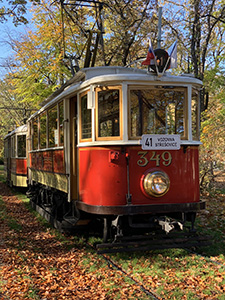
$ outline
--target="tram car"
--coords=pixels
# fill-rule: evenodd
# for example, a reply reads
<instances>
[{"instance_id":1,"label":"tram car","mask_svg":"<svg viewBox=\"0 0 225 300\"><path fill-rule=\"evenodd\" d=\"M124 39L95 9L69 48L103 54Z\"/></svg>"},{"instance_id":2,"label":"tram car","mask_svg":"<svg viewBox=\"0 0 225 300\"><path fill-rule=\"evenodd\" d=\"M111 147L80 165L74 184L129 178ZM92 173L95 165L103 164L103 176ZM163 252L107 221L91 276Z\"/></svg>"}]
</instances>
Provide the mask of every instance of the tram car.
<instances>
[{"instance_id":1,"label":"tram car","mask_svg":"<svg viewBox=\"0 0 225 300\"><path fill-rule=\"evenodd\" d=\"M168 233L173 227L175 218L180 225L190 220L193 228L196 212L205 208L205 202L200 200L199 185L199 94L202 87L201 81L189 75L175 76L165 73L161 76L142 69L119 67L93 67L80 70L66 85L57 91L47 100L45 105L28 119L28 194L34 207L50 215L50 219L75 226L98 218L104 226L103 235L106 241L110 235L121 235L141 229L148 231L159 223Z\"/></svg>"},{"instance_id":2,"label":"tram car","mask_svg":"<svg viewBox=\"0 0 225 300\"><path fill-rule=\"evenodd\" d=\"M4 139L4 171L7 184L11 186L20 187L27 187L27 162L26 143L27 129L27 125L22 125L6 135Z\"/></svg>"}]
</instances>

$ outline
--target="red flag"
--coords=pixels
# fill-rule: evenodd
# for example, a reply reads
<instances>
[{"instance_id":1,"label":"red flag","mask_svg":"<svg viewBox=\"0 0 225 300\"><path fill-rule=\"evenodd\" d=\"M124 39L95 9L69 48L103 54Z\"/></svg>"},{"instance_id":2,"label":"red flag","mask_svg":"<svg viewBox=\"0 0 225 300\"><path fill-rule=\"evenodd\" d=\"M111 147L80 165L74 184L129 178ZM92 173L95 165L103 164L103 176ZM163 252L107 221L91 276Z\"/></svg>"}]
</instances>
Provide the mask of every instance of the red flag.
<instances>
[{"instance_id":1,"label":"red flag","mask_svg":"<svg viewBox=\"0 0 225 300\"><path fill-rule=\"evenodd\" d=\"M151 41L149 38L149 47L147 55L146 60L142 62L142 65L149 65L154 64L155 58L155 56Z\"/></svg>"}]
</instances>

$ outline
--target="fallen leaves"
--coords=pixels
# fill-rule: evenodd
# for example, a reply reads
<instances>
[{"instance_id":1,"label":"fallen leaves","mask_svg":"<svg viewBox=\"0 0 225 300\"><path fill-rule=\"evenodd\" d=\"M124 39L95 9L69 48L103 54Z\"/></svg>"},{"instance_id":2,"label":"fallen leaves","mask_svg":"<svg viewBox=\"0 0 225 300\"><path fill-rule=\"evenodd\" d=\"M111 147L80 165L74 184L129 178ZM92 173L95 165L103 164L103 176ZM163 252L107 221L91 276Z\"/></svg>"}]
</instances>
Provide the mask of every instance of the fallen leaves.
<instances>
[{"instance_id":1,"label":"fallen leaves","mask_svg":"<svg viewBox=\"0 0 225 300\"><path fill-rule=\"evenodd\" d=\"M65 243L62 242L53 234L52 230L46 228L39 223L18 198L10 194L10 190L0 183L0 197L2 197L4 209L7 213L4 218L0 218L1 237L0 242L0 292L8 299L26 299L59 300L64 299L68 300L73 299L114 299L116 294L121 299L143 299L143 292L138 289L134 283L127 283L121 272L108 269L97 255L76 247L72 239ZM96 270L90 271L94 264L99 264L98 274L96 274ZM86 267L82 262L87 258L90 262ZM13 220L14 226L9 228L9 223Z\"/></svg>"},{"instance_id":2,"label":"fallen leaves","mask_svg":"<svg viewBox=\"0 0 225 300\"><path fill-rule=\"evenodd\" d=\"M109 267L100 257L86 249L76 246L73 240L66 237L66 241L62 242L55 236L51 229L47 229L40 224L17 197L10 195L10 191L0 184L0 193L4 202L4 209L0 212L6 211L0 217L0 298L3 293L7 299L27 299L56 300L89 299L93 300L110 299L150 299L133 281L126 278L121 272ZM153 251L145 255L137 254L126 256L114 256L112 260L117 260L119 264L124 265L126 270L130 277L139 282L148 290L154 291L164 299L198 299L213 300L224 299L225 289L225 267L224 253L220 252L217 256L210 258L221 264L215 263L203 257L188 253L183 250L172 250ZM210 202L209 213L201 217L207 222L202 224L212 224L222 219L217 216L221 216L224 211L223 194L222 198L218 196L218 203ZM219 227L220 231L224 232L224 227Z\"/></svg>"}]
</instances>

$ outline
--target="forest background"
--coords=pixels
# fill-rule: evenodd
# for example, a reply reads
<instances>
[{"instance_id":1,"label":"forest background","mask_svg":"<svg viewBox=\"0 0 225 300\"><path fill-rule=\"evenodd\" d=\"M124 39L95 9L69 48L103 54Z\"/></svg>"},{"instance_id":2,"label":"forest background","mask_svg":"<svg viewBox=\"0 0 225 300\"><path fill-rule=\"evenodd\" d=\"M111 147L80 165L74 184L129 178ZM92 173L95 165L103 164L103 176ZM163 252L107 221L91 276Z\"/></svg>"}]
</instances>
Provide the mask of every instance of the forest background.
<instances>
[{"instance_id":1,"label":"forest background","mask_svg":"<svg viewBox=\"0 0 225 300\"><path fill-rule=\"evenodd\" d=\"M0 81L0 161L4 160L4 136L11 130L23 124L32 112L38 109L43 101L58 88L73 76L78 69L87 66L114 65L125 66L146 56L148 47L147 40L150 36L154 49L157 49L158 23L158 8L163 7L161 30L161 48L168 49L174 41L178 40L178 67L174 70L175 74L188 73L193 73L195 77L203 80L204 86L201 95L201 133L200 172L201 187L207 187L219 175L224 173L225 159L225 0L182 0L178 1L168 0L109 0L99 1L95 0L78 1L70 0L66 1L62 0L49 1L45 0L0 0L0 23L7 23L10 19L15 26L26 24L26 31L15 37L9 33L6 42L11 48L11 55L0 63L5 70L5 74ZM32 16L31 20L26 18L28 7L32 4L30 12Z\"/></svg>"}]
</instances>

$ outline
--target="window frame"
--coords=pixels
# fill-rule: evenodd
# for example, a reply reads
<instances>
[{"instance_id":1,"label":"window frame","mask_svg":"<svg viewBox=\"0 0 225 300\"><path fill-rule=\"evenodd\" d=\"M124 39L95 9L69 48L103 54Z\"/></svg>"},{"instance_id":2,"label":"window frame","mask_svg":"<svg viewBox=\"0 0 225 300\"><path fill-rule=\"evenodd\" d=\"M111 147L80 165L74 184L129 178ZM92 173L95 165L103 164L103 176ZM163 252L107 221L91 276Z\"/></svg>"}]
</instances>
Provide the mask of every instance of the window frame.
<instances>
[{"instance_id":1,"label":"window frame","mask_svg":"<svg viewBox=\"0 0 225 300\"><path fill-rule=\"evenodd\" d=\"M64 134L64 114L65 116L64 107L64 100L61 100L61 101L51 106L46 109L47 115L47 124L46 129L47 133L46 136L47 140L46 147L48 149L52 149L57 148L64 147L64 143L65 139ZM57 136L58 141L57 145L49 147L49 112L56 108L57 118L57 129L56 127L58 138ZM63 109L63 114L62 119L63 119L62 123L63 125L62 129L63 135L63 143L61 143L60 134L60 119L59 121L60 115L60 105L62 105Z\"/></svg>"},{"instance_id":2,"label":"window frame","mask_svg":"<svg viewBox=\"0 0 225 300\"><path fill-rule=\"evenodd\" d=\"M17 135L16 136L16 142L17 148L16 148L17 150L16 157L20 159L22 159L26 158L27 148L27 143L26 134L19 134ZM19 149L18 145L19 147L19 137L25 137L25 156L19 156L19 152L18 147Z\"/></svg>"},{"instance_id":3,"label":"window frame","mask_svg":"<svg viewBox=\"0 0 225 300\"><path fill-rule=\"evenodd\" d=\"M63 100L61 101L58 103L57 102L58 114L58 138L59 144L58 142L58 147L63 147L64 145L65 138L64 133L64 118L65 120L64 114L65 116L64 109L64 102ZM62 119L62 129L60 129L60 124L61 126L60 119L60 105L62 105L63 112ZM60 133L62 132L63 134L63 141L61 144L61 137Z\"/></svg>"},{"instance_id":4,"label":"window frame","mask_svg":"<svg viewBox=\"0 0 225 300\"><path fill-rule=\"evenodd\" d=\"M95 116L95 122L96 126L95 131L95 137L96 141L101 141L118 140L122 140L123 134L123 121L122 123L123 118L123 114L122 95L122 86L120 85L114 85L116 86L111 85L109 86L105 86L97 87L95 90L95 105L96 109ZM103 91L106 90L118 90L119 92L119 135L117 136L99 137L99 125L98 106L98 93L99 91Z\"/></svg>"},{"instance_id":5,"label":"window frame","mask_svg":"<svg viewBox=\"0 0 225 300\"><path fill-rule=\"evenodd\" d=\"M16 135L13 135L11 138L11 156L12 158L16 158L17 156L17 151L16 147L17 147L16 139Z\"/></svg>"},{"instance_id":6,"label":"window frame","mask_svg":"<svg viewBox=\"0 0 225 300\"><path fill-rule=\"evenodd\" d=\"M192 140L195 141L200 141L200 92L197 88L193 87L192 86L191 93L191 114L190 119L191 117L191 130ZM196 103L197 105L197 110L195 118L196 118L196 135L194 138L193 133L193 122L192 105L193 97L193 93L196 93L197 95Z\"/></svg>"},{"instance_id":7,"label":"window frame","mask_svg":"<svg viewBox=\"0 0 225 300\"><path fill-rule=\"evenodd\" d=\"M47 115L47 111L42 112L39 116L39 145L38 149L42 150L47 148L48 139L47 132L48 124L47 117L48 119ZM42 116L43 116L46 115L46 120L45 118L46 123L45 138L46 142L45 140L45 147L42 147L41 144L41 138L42 140L41 131L41 120Z\"/></svg>"},{"instance_id":8,"label":"window frame","mask_svg":"<svg viewBox=\"0 0 225 300\"><path fill-rule=\"evenodd\" d=\"M79 94L79 142L91 142L92 140L92 134L93 124L92 109L88 109L88 93L90 90L91 89L87 90ZM82 138L82 118L81 105L82 97L86 95L87 97L87 110L90 110L91 116L91 137L89 138Z\"/></svg>"},{"instance_id":9,"label":"window frame","mask_svg":"<svg viewBox=\"0 0 225 300\"><path fill-rule=\"evenodd\" d=\"M39 150L39 116L35 116L32 120L31 125L31 130L32 138L31 142L32 150L35 151ZM37 148L34 148L34 124L35 120L37 123Z\"/></svg>"},{"instance_id":10,"label":"window frame","mask_svg":"<svg viewBox=\"0 0 225 300\"><path fill-rule=\"evenodd\" d=\"M51 150L57 148L63 148L64 146L65 141L64 124L65 111L64 104L64 99L59 102L54 104L42 111L36 116L32 119L30 120L30 124L31 144L31 152L34 151L40 151ZM56 128L58 136L58 140L57 144L53 145L55 146L49 147L49 113L52 109L56 109L57 117L57 128ZM40 137L41 130L41 124L40 119L42 115L43 115L46 114L46 145L45 147L41 147L41 140L40 142L41 136ZM37 124L37 129L38 127L37 134L37 148L34 149L34 129L33 125L36 120ZM63 109L62 122L61 124L63 125L61 131L60 128L60 119L59 121L60 113L60 105L62 105ZM60 132L63 133L63 143L61 143L60 134Z\"/></svg>"},{"instance_id":11,"label":"window frame","mask_svg":"<svg viewBox=\"0 0 225 300\"><path fill-rule=\"evenodd\" d=\"M184 92L183 119L184 133L184 135L179 137L182 140L188 140L188 87L186 86L175 86L171 88L172 84L169 85L163 84L159 85L128 85L127 91L128 105L128 140L140 140L142 136L132 136L131 133L131 103L130 94L131 90L157 90L161 88L162 86L170 88L171 90L181 91L185 91ZM152 134L156 134L154 133L149 133Z\"/></svg>"},{"instance_id":12,"label":"window frame","mask_svg":"<svg viewBox=\"0 0 225 300\"><path fill-rule=\"evenodd\" d=\"M46 110L47 112L47 121L48 119L47 124L47 147L48 149L52 149L58 147L59 141L58 123L58 107L56 103L55 105L53 105ZM56 108L56 119L57 117L56 125L56 129L54 130L57 130L58 140L57 144L54 144L54 146L49 146L50 142L49 144L49 136L50 138L49 129L50 125L49 118L50 120L49 115L49 114L51 110L55 110ZM55 137L54 138L55 140Z\"/></svg>"}]
</instances>

